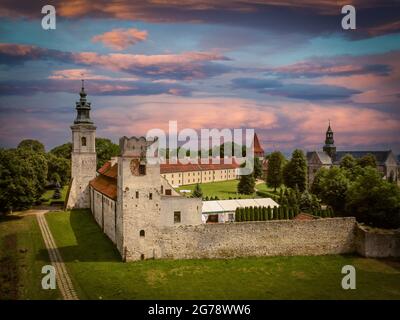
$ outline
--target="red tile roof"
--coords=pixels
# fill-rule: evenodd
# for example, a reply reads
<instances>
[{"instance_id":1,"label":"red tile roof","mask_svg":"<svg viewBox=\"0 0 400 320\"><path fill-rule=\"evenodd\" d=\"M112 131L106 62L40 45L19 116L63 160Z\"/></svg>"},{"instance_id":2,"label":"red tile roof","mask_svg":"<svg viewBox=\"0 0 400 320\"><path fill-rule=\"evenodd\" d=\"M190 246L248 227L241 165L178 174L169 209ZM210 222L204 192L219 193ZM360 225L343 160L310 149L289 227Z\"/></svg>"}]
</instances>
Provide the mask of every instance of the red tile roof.
<instances>
[{"instance_id":1,"label":"red tile roof","mask_svg":"<svg viewBox=\"0 0 400 320\"><path fill-rule=\"evenodd\" d=\"M264 151L259 141L257 134L255 132L254 136L253 145L254 150L254 154L258 156L262 156L264 155Z\"/></svg>"},{"instance_id":2,"label":"red tile roof","mask_svg":"<svg viewBox=\"0 0 400 320\"><path fill-rule=\"evenodd\" d=\"M98 169L98 171L101 175L102 174L109 169L110 169L111 165L111 161L108 161L104 163L102 167Z\"/></svg>"},{"instance_id":3,"label":"red tile roof","mask_svg":"<svg viewBox=\"0 0 400 320\"><path fill-rule=\"evenodd\" d=\"M100 174L95 178L89 182L89 185L95 189L97 191L114 200L117 200L117 179L111 178Z\"/></svg>"},{"instance_id":4,"label":"red tile roof","mask_svg":"<svg viewBox=\"0 0 400 320\"><path fill-rule=\"evenodd\" d=\"M97 177L90 181L89 185L99 192L114 200L118 199L117 198L117 186L118 168L118 164L114 164L112 167L110 161L107 161L98 171L99 175ZM239 164L235 163L229 164L220 163L214 164L211 163L207 164L183 164L179 163L175 164L160 164L160 174L180 172L198 171L217 170L221 170L234 169L239 168Z\"/></svg>"},{"instance_id":5,"label":"red tile roof","mask_svg":"<svg viewBox=\"0 0 400 320\"><path fill-rule=\"evenodd\" d=\"M212 164L213 163L207 164L182 164L179 163L175 164L161 164L160 167L160 172L161 174L170 173L180 172L199 171L216 170L220 170L235 169L240 167L237 163L227 164L222 163Z\"/></svg>"},{"instance_id":6,"label":"red tile roof","mask_svg":"<svg viewBox=\"0 0 400 320\"><path fill-rule=\"evenodd\" d=\"M99 170L98 168L98 173L100 173L100 174L111 178L115 178L116 180L118 173L118 165L116 164L115 163L112 167L110 161L107 161Z\"/></svg>"}]
</instances>

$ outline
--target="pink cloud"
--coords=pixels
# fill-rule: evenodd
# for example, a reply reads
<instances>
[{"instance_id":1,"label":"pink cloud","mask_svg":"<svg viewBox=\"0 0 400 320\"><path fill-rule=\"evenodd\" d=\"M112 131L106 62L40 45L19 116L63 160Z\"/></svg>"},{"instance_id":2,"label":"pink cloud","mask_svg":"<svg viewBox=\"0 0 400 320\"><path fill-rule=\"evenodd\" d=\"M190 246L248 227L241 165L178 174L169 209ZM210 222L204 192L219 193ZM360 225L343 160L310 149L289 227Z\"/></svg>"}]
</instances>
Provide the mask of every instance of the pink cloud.
<instances>
[{"instance_id":1,"label":"pink cloud","mask_svg":"<svg viewBox=\"0 0 400 320\"><path fill-rule=\"evenodd\" d=\"M75 69L66 69L53 71L51 75L47 78L55 80L79 80L83 79L88 80L102 80L123 81L135 81L139 78L131 77L119 77L117 78L104 75L94 74L91 70L83 68L77 68Z\"/></svg>"},{"instance_id":2,"label":"pink cloud","mask_svg":"<svg viewBox=\"0 0 400 320\"><path fill-rule=\"evenodd\" d=\"M93 42L102 42L106 46L113 49L118 50L124 50L130 46L147 39L148 35L147 31L142 31L134 28L128 29L122 29L114 29L108 32L98 35L94 36L92 39Z\"/></svg>"},{"instance_id":3,"label":"pink cloud","mask_svg":"<svg viewBox=\"0 0 400 320\"><path fill-rule=\"evenodd\" d=\"M119 135L141 135L146 133L149 129L158 128L167 130L168 120L177 120L179 128L192 128L197 130L203 128L238 128L243 127L250 128L263 127L274 128L277 124L277 119L276 115L271 108L259 106L255 101L239 99L217 98L197 98L169 97L163 96L156 101L150 98L136 99L142 101L133 106L117 107L113 107L112 111L108 109L103 109L96 112L96 116L102 121L105 127L103 128L106 132Z\"/></svg>"},{"instance_id":4,"label":"pink cloud","mask_svg":"<svg viewBox=\"0 0 400 320\"><path fill-rule=\"evenodd\" d=\"M230 59L218 53L212 52L185 52L178 54L160 54L156 55L130 54L115 53L103 55L92 52L84 52L74 54L74 62L81 63L87 65L98 66L115 71L122 71L130 73L137 73L149 76L158 76L168 78L168 77L183 79L203 78L226 72L230 70L228 67L219 65L210 65L210 63L217 61L226 61Z\"/></svg>"},{"instance_id":5,"label":"pink cloud","mask_svg":"<svg viewBox=\"0 0 400 320\"><path fill-rule=\"evenodd\" d=\"M377 36L385 34L394 32L398 32L400 28L400 20L398 21L390 22L385 24L372 27L368 29L368 33L373 36Z\"/></svg>"},{"instance_id":6,"label":"pink cloud","mask_svg":"<svg viewBox=\"0 0 400 320\"><path fill-rule=\"evenodd\" d=\"M299 104L281 108L283 113L287 119L296 124L296 128L291 129L300 133L303 138L302 144L314 149L316 145L321 145L323 141L329 119L335 132L335 137L336 145L340 148L351 146L374 144L398 144L398 136L400 133L400 120L395 118L387 113L372 109L361 109L348 106L334 105L321 107L321 106L310 104Z\"/></svg>"}]
</instances>

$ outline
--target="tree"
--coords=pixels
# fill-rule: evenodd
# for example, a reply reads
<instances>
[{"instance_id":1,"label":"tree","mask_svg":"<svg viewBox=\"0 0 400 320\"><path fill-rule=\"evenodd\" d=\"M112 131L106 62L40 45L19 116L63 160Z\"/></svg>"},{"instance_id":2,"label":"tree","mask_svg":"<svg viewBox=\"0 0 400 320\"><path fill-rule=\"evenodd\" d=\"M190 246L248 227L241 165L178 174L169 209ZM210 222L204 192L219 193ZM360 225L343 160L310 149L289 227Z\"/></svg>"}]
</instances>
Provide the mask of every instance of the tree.
<instances>
[{"instance_id":1,"label":"tree","mask_svg":"<svg viewBox=\"0 0 400 320\"><path fill-rule=\"evenodd\" d=\"M29 208L36 201L41 197L47 180L47 162L44 153L35 151L34 148L21 148L5 150L0 148L0 212L7 212L12 210Z\"/></svg>"},{"instance_id":2,"label":"tree","mask_svg":"<svg viewBox=\"0 0 400 320\"><path fill-rule=\"evenodd\" d=\"M240 214L241 215L240 209L238 206L235 211L235 220L236 222L240 222L241 220Z\"/></svg>"},{"instance_id":3,"label":"tree","mask_svg":"<svg viewBox=\"0 0 400 320\"><path fill-rule=\"evenodd\" d=\"M71 159L72 147L72 143L70 142L67 143L63 144L54 148L50 150L51 151L49 152L58 157L66 159Z\"/></svg>"},{"instance_id":4,"label":"tree","mask_svg":"<svg viewBox=\"0 0 400 320\"><path fill-rule=\"evenodd\" d=\"M366 223L376 227L391 228L400 228L400 191L399 187L382 179L380 173L374 168L367 166L362 173L349 187L346 199L346 210L349 215L354 215L358 221Z\"/></svg>"},{"instance_id":5,"label":"tree","mask_svg":"<svg viewBox=\"0 0 400 320\"><path fill-rule=\"evenodd\" d=\"M333 167L329 169L322 168L318 171L311 187L311 192L315 194L325 204L329 205L333 207L335 211L343 212L345 207L346 201L346 196L349 186L350 182L348 178L346 169L338 167Z\"/></svg>"},{"instance_id":6,"label":"tree","mask_svg":"<svg viewBox=\"0 0 400 320\"><path fill-rule=\"evenodd\" d=\"M285 159L282 153L278 151L277 151L270 154L268 162L267 181L267 185L274 188L275 193L277 188L283 183L283 167Z\"/></svg>"},{"instance_id":7,"label":"tree","mask_svg":"<svg viewBox=\"0 0 400 320\"><path fill-rule=\"evenodd\" d=\"M343 156L340 162L340 167L349 170L353 170L355 166L359 165L358 164L356 159L350 154L345 154L347 155Z\"/></svg>"},{"instance_id":8,"label":"tree","mask_svg":"<svg viewBox=\"0 0 400 320\"><path fill-rule=\"evenodd\" d=\"M260 159L257 157L255 157L254 160L254 175L255 179L260 178L262 178L263 175L262 166Z\"/></svg>"},{"instance_id":9,"label":"tree","mask_svg":"<svg viewBox=\"0 0 400 320\"><path fill-rule=\"evenodd\" d=\"M23 148L28 149L34 152L45 153L45 148L43 144L40 141L31 139L25 139L27 140L23 140L19 143L17 148L19 149Z\"/></svg>"},{"instance_id":10,"label":"tree","mask_svg":"<svg viewBox=\"0 0 400 320\"><path fill-rule=\"evenodd\" d=\"M312 214L314 211L319 209L320 207L319 202L315 195L311 194L306 189L302 194L300 198L300 204L299 202L300 209L304 212L306 212Z\"/></svg>"},{"instance_id":11,"label":"tree","mask_svg":"<svg viewBox=\"0 0 400 320\"><path fill-rule=\"evenodd\" d=\"M192 196L196 198L201 198L203 197L203 193L201 188L198 182L195 186L194 190L193 191Z\"/></svg>"},{"instance_id":12,"label":"tree","mask_svg":"<svg viewBox=\"0 0 400 320\"><path fill-rule=\"evenodd\" d=\"M377 162L375 156L369 153L369 154L366 155L357 160L357 162L360 166L364 168L368 166L373 167L371 168L376 168L377 166Z\"/></svg>"},{"instance_id":13,"label":"tree","mask_svg":"<svg viewBox=\"0 0 400 320\"><path fill-rule=\"evenodd\" d=\"M292 157L289 162L285 165L283 173L284 181L286 186L292 188L298 187L302 193L306 188L307 174L307 163L304 154L301 150L297 149L292 152Z\"/></svg>"},{"instance_id":14,"label":"tree","mask_svg":"<svg viewBox=\"0 0 400 320\"><path fill-rule=\"evenodd\" d=\"M56 156L56 155L51 152L46 154L47 163L48 167L48 173L47 180L52 183L55 183L54 176L56 174L58 178L58 182L62 185L66 185L70 181L71 169L71 164L69 160L65 158Z\"/></svg>"},{"instance_id":15,"label":"tree","mask_svg":"<svg viewBox=\"0 0 400 320\"><path fill-rule=\"evenodd\" d=\"M255 181L253 173L248 175L241 175L240 178L237 188L238 189L238 193L243 194L253 194L255 190ZM242 164L242 167L244 167L244 164Z\"/></svg>"},{"instance_id":16,"label":"tree","mask_svg":"<svg viewBox=\"0 0 400 320\"><path fill-rule=\"evenodd\" d=\"M102 138L96 138L96 143L97 165L97 169L98 169L104 165L104 163L111 159L111 157L117 156L119 153L119 147L118 145L113 143L111 140Z\"/></svg>"}]
</instances>

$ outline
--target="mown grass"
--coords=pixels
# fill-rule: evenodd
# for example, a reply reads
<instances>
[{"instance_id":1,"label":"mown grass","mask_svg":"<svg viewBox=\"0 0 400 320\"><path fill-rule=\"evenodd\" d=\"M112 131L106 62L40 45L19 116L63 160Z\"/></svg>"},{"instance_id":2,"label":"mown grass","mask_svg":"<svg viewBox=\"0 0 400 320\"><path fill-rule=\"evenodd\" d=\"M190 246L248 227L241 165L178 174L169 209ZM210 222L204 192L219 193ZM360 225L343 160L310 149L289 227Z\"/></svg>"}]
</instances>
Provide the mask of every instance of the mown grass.
<instances>
[{"instance_id":1,"label":"mown grass","mask_svg":"<svg viewBox=\"0 0 400 320\"><path fill-rule=\"evenodd\" d=\"M61 198L59 199L53 199L53 196L55 191L54 189L46 190L41 197L42 203L40 204L45 205L51 205L53 200L58 202L65 201L66 195L68 190L68 186L66 185L61 188Z\"/></svg>"},{"instance_id":2,"label":"mown grass","mask_svg":"<svg viewBox=\"0 0 400 320\"><path fill-rule=\"evenodd\" d=\"M29 216L12 215L0 217L0 299L4 300L17 299L59 299L60 295L58 290L43 290L41 286L41 280L44 275L40 271L44 265L50 264L48 254L46 250L38 224L34 215Z\"/></svg>"},{"instance_id":3,"label":"mown grass","mask_svg":"<svg viewBox=\"0 0 400 320\"><path fill-rule=\"evenodd\" d=\"M243 199L259 197L268 197L275 194L273 188L269 188L265 183L260 183L256 185L256 190L259 191L259 194L256 193L248 195L241 194L237 193L237 186L240 180L227 180L229 181L213 182L199 184L203 192L203 197L217 197L222 200L232 198L239 198ZM190 185L183 185L176 189L179 191L182 190L188 190L193 191L195 187L195 183ZM279 188L276 193L279 194ZM190 196L190 193L186 195Z\"/></svg>"},{"instance_id":4,"label":"mown grass","mask_svg":"<svg viewBox=\"0 0 400 320\"><path fill-rule=\"evenodd\" d=\"M103 234L88 211L50 212L46 217L81 299L400 299L400 261L367 259L354 256L321 256L269 257L230 259L188 260L151 260L127 263L121 262L118 253L109 239ZM349 264L355 266L357 273L357 290L345 290L341 289L342 267Z\"/></svg>"}]
</instances>

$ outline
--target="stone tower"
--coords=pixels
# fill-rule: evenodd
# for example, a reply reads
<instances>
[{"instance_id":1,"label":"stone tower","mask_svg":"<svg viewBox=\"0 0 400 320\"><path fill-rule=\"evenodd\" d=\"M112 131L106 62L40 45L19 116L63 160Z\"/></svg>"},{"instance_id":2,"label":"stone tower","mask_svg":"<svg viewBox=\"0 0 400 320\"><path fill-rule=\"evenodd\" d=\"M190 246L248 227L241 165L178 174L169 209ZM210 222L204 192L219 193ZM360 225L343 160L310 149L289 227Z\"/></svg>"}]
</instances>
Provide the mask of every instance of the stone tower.
<instances>
[{"instance_id":1,"label":"stone tower","mask_svg":"<svg viewBox=\"0 0 400 320\"><path fill-rule=\"evenodd\" d=\"M80 93L80 101L76 103L77 116L71 128L72 132L71 176L71 184L67 204L67 208L90 208L89 181L96 177L96 161L95 138L95 134L96 128L90 118L91 105L86 98L87 95L84 88L84 82L82 79L82 87Z\"/></svg>"},{"instance_id":2,"label":"stone tower","mask_svg":"<svg viewBox=\"0 0 400 320\"><path fill-rule=\"evenodd\" d=\"M120 148L121 154L118 160L118 181L117 198L118 206L117 210L116 237L117 247L125 261L148 259L155 258L160 256L160 251L157 243L160 220L161 188L160 167L156 152L150 152L157 148L158 143L157 139L147 139L143 137L138 138L134 137L128 138L123 136L120 140Z\"/></svg>"},{"instance_id":3,"label":"stone tower","mask_svg":"<svg viewBox=\"0 0 400 320\"><path fill-rule=\"evenodd\" d=\"M336 152L336 148L334 144L333 132L330 125L330 121L328 127L326 134L325 144L323 148L323 151L327 153L331 158L333 158Z\"/></svg>"}]
</instances>

